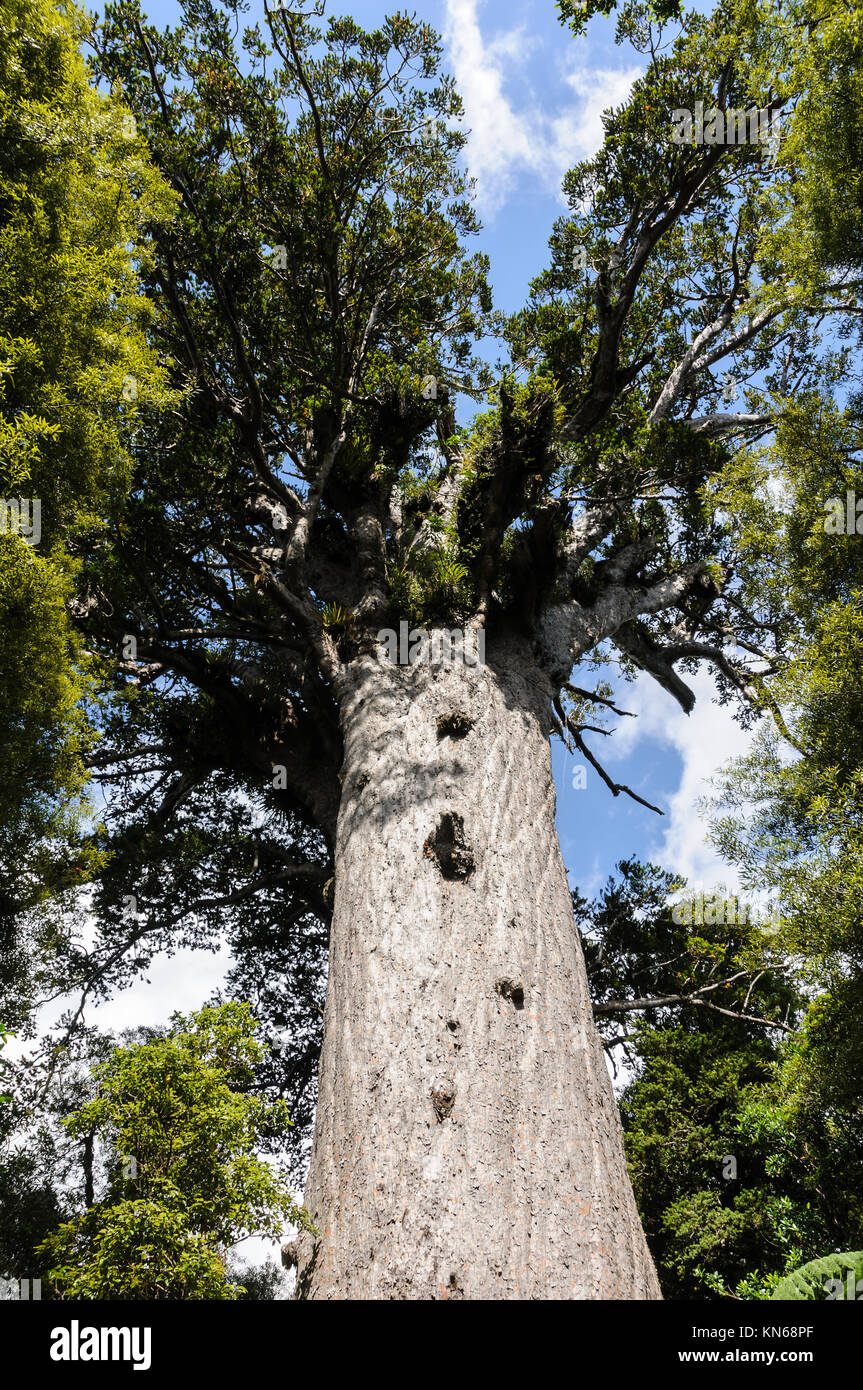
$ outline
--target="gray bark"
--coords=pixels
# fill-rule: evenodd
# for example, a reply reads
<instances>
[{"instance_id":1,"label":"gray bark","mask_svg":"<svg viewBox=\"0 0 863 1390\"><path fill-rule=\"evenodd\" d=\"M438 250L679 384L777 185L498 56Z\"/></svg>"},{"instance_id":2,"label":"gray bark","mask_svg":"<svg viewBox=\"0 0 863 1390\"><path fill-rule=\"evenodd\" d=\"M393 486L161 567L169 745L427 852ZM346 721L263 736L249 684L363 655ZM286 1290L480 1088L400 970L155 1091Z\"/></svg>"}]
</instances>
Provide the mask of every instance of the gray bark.
<instances>
[{"instance_id":1,"label":"gray bark","mask_svg":"<svg viewBox=\"0 0 863 1390\"><path fill-rule=\"evenodd\" d=\"M319 1233L299 1240L298 1297L368 1299L632 1299L661 1297L626 1171L619 1117L590 1005L584 967L554 821L555 801L548 737L548 698L527 652L506 666L397 666L370 656L355 664L343 692L344 759L328 990L314 1149L305 1199Z\"/></svg>"}]
</instances>

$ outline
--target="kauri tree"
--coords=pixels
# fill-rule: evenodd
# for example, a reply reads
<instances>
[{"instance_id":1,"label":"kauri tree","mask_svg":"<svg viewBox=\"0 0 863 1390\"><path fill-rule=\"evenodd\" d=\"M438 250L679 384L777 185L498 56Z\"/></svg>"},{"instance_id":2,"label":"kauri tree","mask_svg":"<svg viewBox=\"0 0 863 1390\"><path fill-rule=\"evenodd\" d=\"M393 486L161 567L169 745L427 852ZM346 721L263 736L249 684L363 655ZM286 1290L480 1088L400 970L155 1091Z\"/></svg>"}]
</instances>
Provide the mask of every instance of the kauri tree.
<instances>
[{"instance_id":1,"label":"kauri tree","mask_svg":"<svg viewBox=\"0 0 863 1390\"><path fill-rule=\"evenodd\" d=\"M492 317L484 263L463 248L475 225L460 164L459 102L428 26L397 15L370 33L344 17L315 28L315 13L281 8L244 30L242 5L188 0L177 29L149 26L133 0L118 0L94 32L95 73L120 89L178 206L171 228L155 223L144 283L156 309L150 340L169 370L173 404L139 411L131 492L112 522L80 537L73 620L105 674L98 710L104 742L89 760L106 802L91 848L105 867L93 892L100 935L86 950L70 913L55 917L66 984L89 998L141 971L157 950L202 942L228 917L240 972L252 978L256 951L279 968L256 984L286 1023L295 989L310 1020L300 1054L285 1043L285 1062L307 1089L317 1044L313 1018L327 932L329 960L314 1142L305 1201L316 1227L300 1238L298 1292L310 1298L655 1298L660 1294L627 1174L618 1112L596 1029L555 824L549 736L567 737L618 795L590 743L592 722L610 698L590 677L598 661L649 674L688 713L695 700L685 674L705 662L744 711L766 709L791 622L750 597L728 479L804 396L830 399L849 360L823 330L854 325L859 303L853 269L807 252L818 160L793 158L798 105L814 72L810 54L840 22L820 7L754 5L661 24L640 5L621 9L621 31L644 56L645 71L622 108L606 113L603 148L566 177L570 212L552 229L550 263L513 319ZM697 104L756 116L755 142L713 143L675 143L672 113ZM441 661L419 635L456 630L485 660ZM474 359L474 340L496 330L509 358L494 380ZM470 426L457 423L457 397L485 404ZM406 632L409 659L386 635Z\"/></svg>"}]
</instances>

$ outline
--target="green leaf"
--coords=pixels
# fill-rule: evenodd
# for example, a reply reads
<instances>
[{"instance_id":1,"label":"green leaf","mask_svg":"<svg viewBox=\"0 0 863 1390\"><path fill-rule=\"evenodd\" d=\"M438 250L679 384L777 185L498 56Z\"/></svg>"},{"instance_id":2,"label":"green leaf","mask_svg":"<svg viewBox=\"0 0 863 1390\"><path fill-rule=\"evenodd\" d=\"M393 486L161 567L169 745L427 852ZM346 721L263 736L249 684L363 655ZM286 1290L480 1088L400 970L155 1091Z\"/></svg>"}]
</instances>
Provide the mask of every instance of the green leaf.
<instances>
[{"instance_id":1,"label":"green leaf","mask_svg":"<svg viewBox=\"0 0 863 1390\"><path fill-rule=\"evenodd\" d=\"M844 1300L855 1298L858 1282L863 1280L863 1251L834 1254L811 1261L782 1280L771 1294L771 1300Z\"/></svg>"}]
</instances>

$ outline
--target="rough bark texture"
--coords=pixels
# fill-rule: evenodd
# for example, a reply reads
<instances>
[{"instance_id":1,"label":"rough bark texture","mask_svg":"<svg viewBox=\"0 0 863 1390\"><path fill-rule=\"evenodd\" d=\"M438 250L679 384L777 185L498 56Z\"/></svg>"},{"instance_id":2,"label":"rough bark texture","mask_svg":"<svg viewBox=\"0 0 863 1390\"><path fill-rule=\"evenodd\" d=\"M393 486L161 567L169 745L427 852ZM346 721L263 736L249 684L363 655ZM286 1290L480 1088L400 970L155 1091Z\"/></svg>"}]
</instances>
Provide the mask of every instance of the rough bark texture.
<instances>
[{"instance_id":1,"label":"rough bark texture","mask_svg":"<svg viewBox=\"0 0 863 1390\"><path fill-rule=\"evenodd\" d=\"M547 699L527 661L495 666L399 667L369 657L355 667L342 702L345 745L329 979L316 1132L306 1200L320 1234L300 1241L298 1297L363 1299L635 1299L661 1296L627 1176L618 1111L591 1013L585 972L554 822L555 798L547 733Z\"/></svg>"}]
</instances>

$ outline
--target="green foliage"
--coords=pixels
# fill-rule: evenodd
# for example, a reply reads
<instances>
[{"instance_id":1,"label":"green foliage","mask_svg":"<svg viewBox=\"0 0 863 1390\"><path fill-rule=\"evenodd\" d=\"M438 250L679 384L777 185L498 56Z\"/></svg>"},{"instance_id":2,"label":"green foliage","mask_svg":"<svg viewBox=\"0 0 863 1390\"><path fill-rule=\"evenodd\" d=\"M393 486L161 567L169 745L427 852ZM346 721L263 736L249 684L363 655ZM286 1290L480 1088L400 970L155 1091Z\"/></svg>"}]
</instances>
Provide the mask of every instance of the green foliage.
<instances>
[{"instance_id":1,"label":"green foliage","mask_svg":"<svg viewBox=\"0 0 863 1390\"><path fill-rule=\"evenodd\" d=\"M637 1028L638 1075L621 1097L627 1152L639 1208L667 1298L702 1298L734 1294L755 1269L763 1276L779 1273L824 1238L823 1223L812 1207L818 1205L813 1182L805 1168L771 1171L777 1134L756 1131L744 1121L752 1100L768 1101L776 1076L776 1048L767 1035L753 1036L756 1030L709 1021L696 1028L667 1024L661 1029ZM799 1163L804 1154L792 1135L781 1136Z\"/></svg>"},{"instance_id":2,"label":"green foliage","mask_svg":"<svg viewBox=\"0 0 863 1390\"><path fill-rule=\"evenodd\" d=\"M33 844L49 829L64 830L62 806L78 799L85 783L81 758L89 746L88 727L80 706L92 666L67 617L75 566L75 536L102 523L125 493L131 480L128 437L136 415L164 399L163 373L145 334L151 313L140 289L136 263L146 259L142 242L145 224L169 215L171 200L117 95L101 96L91 88L79 46L88 24L76 6L40 0L2 0L0 10L0 498L39 500L42 535L32 547L18 533L0 534L0 741L3 760L0 795L0 894L26 889Z\"/></svg>"},{"instance_id":3,"label":"green foliage","mask_svg":"<svg viewBox=\"0 0 863 1390\"><path fill-rule=\"evenodd\" d=\"M236 1298L242 1290L227 1280L225 1251L250 1233L278 1237L287 1221L308 1227L308 1219L294 1201L281 1175L256 1155L262 1141L281 1135L289 1123L284 1102L267 1103L249 1091L263 1049L254 1037L255 1022L247 1005L227 1004L219 1008L206 1008L187 1018L176 1016L167 1034L139 1045L117 1049L97 1073L98 1094L65 1122L72 1135L97 1134L110 1153L107 1188L99 1202L49 1235L41 1250L51 1262L49 1278L60 1298Z\"/></svg>"},{"instance_id":4,"label":"green foliage","mask_svg":"<svg viewBox=\"0 0 863 1390\"><path fill-rule=\"evenodd\" d=\"M5 634L0 663L0 845L3 849L0 889L26 900L34 858L33 846L49 827L60 832L66 820L57 805L58 794L67 803L83 790L85 780L80 758L92 742L80 704L83 691L81 648L66 618L65 607L72 590L61 563L38 555L17 536L1 535L0 540L0 626Z\"/></svg>"},{"instance_id":5,"label":"green foliage","mask_svg":"<svg viewBox=\"0 0 863 1390\"><path fill-rule=\"evenodd\" d=\"M44 1248L52 1263L48 1276L57 1297L79 1299L144 1300L167 1299L230 1299L238 1297L239 1289L228 1282L223 1261L206 1234L200 1231L188 1213L159 1201L130 1199L102 1210L95 1208L75 1222L66 1223L48 1237Z\"/></svg>"},{"instance_id":6,"label":"green foliage","mask_svg":"<svg viewBox=\"0 0 863 1390\"><path fill-rule=\"evenodd\" d=\"M814 279L826 271L854 271L863 261L863 78L863 42L858 5L836 7L822 3L812 7L792 3L783 8L789 24L810 24L810 40L795 46L789 84L799 94L783 160L796 171L788 217L790 234L782 237L786 260L790 251L799 271L806 269Z\"/></svg>"},{"instance_id":7,"label":"green foliage","mask_svg":"<svg viewBox=\"0 0 863 1390\"><path fill-rule=\"evenodd\" d=\"M811 1261L782 1280L777 1284L770 1296L774 1300L801 1300L810 1301L831 1298L836 1301L859 1298L857 1291L857 1281L863 1282L863 1251L834 1254Z\"/></svg>"},{"instance_id":8,"label":"green foliage","mask_svg":"<svg viewBox=\"0 0 863 1390\"><path fill-rule=\"evenodd\" d=\"M860 834L863 779L859 670L863 654L863 566L856 537L825 532L825 500L844 495L859 475L858 405L841 410L811 400L788 412L755 490L736 480L728 497L741 523L742 576L750 591L761 590L765 622L777 619L785 626L788 657L768 683L777 718L763 727L750 753L726 769L713 807L715 842L749 884L772 893L780 923L774 946L792 960L811 1001L801 1032L783 1052L771 1117L777 1164L796 1167L812 1188L812 1210L829 1216L820 1238L801 1241L800 1258L863 1239L863 1090L863 931L859 906L863 872L863 841ZM766 1118L751 1106L747 1122L763 1126Z\"/></svg>"},{"instance_id":9,"label":"green foliage","mask_svg":"<svg viewBox=\"0 0 863 1390\"><path fill-rule=\"evenodd\" d=\"M344 628L347 624L350 618L349 610L338 604L326 604L323 610L323 620L325 627L333 629L338 628Z\"/></svg>"},{"instance_id":10,"label":"green foliage","mask_svg":"<svg viewBox=\"0 0 863 1390\"><path fill-rule=\"evenodd\" d=\"M135 257L146 259L142 239L145 222L170 214L171 195L151 166L130 114L116 96L104 97L91 88L79 45L89 25L75 5L51 6L43 0L4 0L0 16L4 38L0 71L0 128L3 132L0 183L4 220L2 233L0 347L2 353L0 430L1 482L4 497L30 489L43 501L43 531L49 545L73 523L102 515L106 498L117 499L128 486L129 457L124 447L124 417L159 399L161 372L143 333L153 314L140 291Z\"/></svg>"},{"instance_id":11,"label":"green foliage","mask_svg":"<svg viewBox=\"0 0 863 1390\"><path fill-rule=\"evenodd\" d=\"M390 574L391 597L395 614L421 626L445 624L450 620L464 617L469 610L461 587L469 572L467 566L461 561L457 548L440 536L437 544L431 543L407 552L398 566L394 566Z\"/></svg>"},{"instance_id":12,"label":"green foliage","mask_svg":"<svg viewBox=\"0 0 863 1390\"><path fill-rule=\"evenodd\" d=\"M583 32L590 19L596 15L610 15L615 9L619 11L621 25L625 26L635 21L643 21L648 17L663 20L678 18L682 9L681 0L653 0L646 4L638 0L597 0L558 0L557 8L561 17L576 34Z\"/></svg>"},{"instance_id":13,"label":"green foliage","mask_svg":"<svg viewBox=\"0 0 863 1390\"><path fill-rule=\"evenodd\" d=\"M625 1058L629 1073L620 1099L630 1171L642 1219L666 1298L768 1298L777 1280L821 1249L863 1236L863 1156L856 1075L834 1064L830 1053L843 1012L832 997L809 1003L773 932L750 913L744 921L708 923L692 913L687 923L674 922L669 893L680 899L681 881L651 865L625 862L593 905L575 896L597 1024L613 1058ZM800 1030L786 1033L765 1024L793 1021L803 1014Z\"/></svg>"},{"instance_id":14,"label":"green foliage","mask_svg":"<svg viewBox=\"0 0 863 1390\"><path fill-rule=\"evenodd\" d=\"M228 1276L232 1283L241 1290L238 1296L242 1301L271 1301L282 1300L287 1297L287 1283L284 1270L271 1259L267 1259L262 1266L238 1264L229 1267Z\"/></svg>"},{"instance_id":15,"label":"green foliage","mask_svg":"<svg viewBox=\"0 0 863 1390\"><path fill-rule=\"evenodd\" d=\"M773 1129L777 1166L799 1165L813 1189L812 1209L830 1215L821 1239L802 1242L801 1258L863 1240L863 1090L863 954L861 809L863 805L863 712L859 674L863 653L863 558L857 535L838 534L827 524L833 500L859 488L861 460L860 397L853 384L848 330L837 333L822 385L786 402L772 443L727 469L717 494L735 520L740 538L738 572L744 603L758 596L764 628L779 634L785 654L763 685L775 718L764 723L749 755L732 764L721 779L713 806L715 843L749 885L772 894L781 924L774 943L794 964L811 1002L800 1033L783 1052L773 1105L748 1107L747 1123ZM770 234L776 257L813 286L829 277L843 295L863 264L860 95L860 8L830 9L819 5L796 16L811 23L811 39L796 47L788 70L797 98L782 159L793 172L784 209Z\"/></svg>"}]
</instances>

